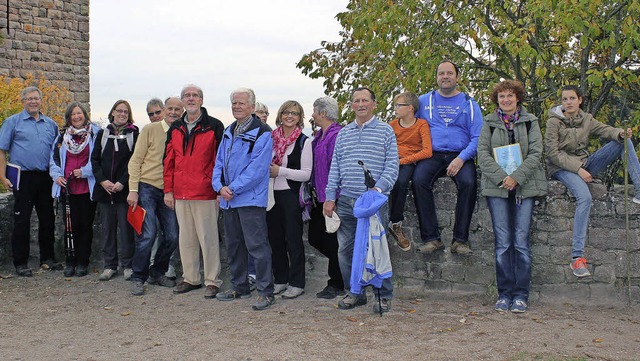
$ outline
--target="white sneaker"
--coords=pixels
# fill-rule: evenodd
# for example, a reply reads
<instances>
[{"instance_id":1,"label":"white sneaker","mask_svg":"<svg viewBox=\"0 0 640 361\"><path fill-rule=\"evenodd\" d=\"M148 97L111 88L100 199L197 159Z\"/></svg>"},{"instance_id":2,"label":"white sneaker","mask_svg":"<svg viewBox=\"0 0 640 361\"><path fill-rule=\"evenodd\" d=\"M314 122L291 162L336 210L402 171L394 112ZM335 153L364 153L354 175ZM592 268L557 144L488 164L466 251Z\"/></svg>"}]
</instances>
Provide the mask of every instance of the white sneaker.
<instances>
[{"instance_id":1,"label":"white sneaker","mask_svg":"<svg viewBox=\"0 0 640 361\"><path fill-rule=\"evenodd\" d=\"M176 278L176 273L175 268L173 265L169 265L167 272L165 274L166 277L170 279L175 280Z\"/></svg>"},{"instance_id":2,"label":"white sneaker","mask_svg":"<svg viewBox=\"0 0 640 361\"><path fill-rule=\"evenodd\" d=\"M277 295L283 292L287 289L287 284L274 284L274 290L273 294L276 295Z\"/></svg>"},{"instance_id":3,"label":"white sneaker","mask_svg":"<svg viewBox=\"0 0 640 361\"><path fill-rule=\"evenodd\" d=\"M123 272L124 278L126 280L130 280L132 276L133 272L134 271L130 268L125 268Z\"/></svg>"},{"instance_id":4,"label":"white sneaker","mask_svg":"<svg viewBox=\"0 0 640 361\"><path fill-rule=\"evenodd\" d=\"M293 299L303 294L304 294L304 289L292 286L291 286L286 289L286 291L282 294L282 298L287 299Z\"/></svg>"},{"instance_id":5,"label":"white sneaker","mask_svg":"<svg viewBox=\"0 0 640 361\"><path fill-rule=\"evenodd\" d=\"M115 275L117 274L117 270L115 270L107 268L108 269L104 269L102 273L100 274L99 279L101 281L106 281L110 279Z\"/></svg>"}]
</instances>

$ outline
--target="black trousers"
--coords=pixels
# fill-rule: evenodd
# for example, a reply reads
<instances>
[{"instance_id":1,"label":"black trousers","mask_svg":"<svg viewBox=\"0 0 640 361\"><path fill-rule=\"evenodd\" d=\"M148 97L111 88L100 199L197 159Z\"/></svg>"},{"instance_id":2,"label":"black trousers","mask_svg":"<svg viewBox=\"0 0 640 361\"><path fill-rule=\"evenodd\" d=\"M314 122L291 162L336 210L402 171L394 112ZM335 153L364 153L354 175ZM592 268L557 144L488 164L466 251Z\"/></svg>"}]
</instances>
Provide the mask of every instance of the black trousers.
<instances>
[{"instance_id":1,"label":"black trousers","mask_svg":"<svg viewBox=\"0 0 640 361\"><path fill-rule=\"evenodd\" d=\"M35 207L38 218L38 239L40 251L40 263L50 259L55 261L54 250L54 220L53 199L51 195L52 184L52 180L47 172L33 171L21 171L21 178L19 186L20 190L14 190L14 228L11 241L14 266L27 265L30 252L30 240L31 218L32 210Z\"/></svg>"},{"instance_id":2,"label":"black trousers","mask_svg":"<svg viewBox=\"0 0 640 361\"><path fill-rule=\"evenodd\" d=\"M311 219L309 220L308 237L309 243L321 253L328 258L328 274L330 278L326 285L339 289L344 289L344 285L340 269L338 257L338 246L337 233L327 233L326 228L325 219L323 213L323 203L319 203L316 207L311 210Z\"/></svg>"},{"instance_id":3,"label":"black trousers","mask_svg":"<svg viewBox=\"0 0 640 361\"><path fill-rule=\"evenodd\" d=\"M302 210L298 200L299 196L297 192L290 190L280 190L274 191L275 204L273 208L267 212L267 221L269 240L272 251L272 266L274 278L274 283L279 284L289 283L292 287L305 288L305 259L304 246L302 238L303 231Z\"/></svg>"},{"instance_id":4,"label":"black trousers","mask_svg":"<svg viewBox=\"0 0 640 361\"><path fill-rule=\"evenodd\" d=\"M96 203L90 199L90 193L76 195L71 193L69 200L72 230L71 229L72 240L71 244L68 244L66 236L64 241L66 258L66 264L73 266L88 266L91 254L93 238L93 226L96 210ZM66 217L66 196L61 195L62 204L64 211L62 216ZM67 222L65 217L62 222Z\"/></svg>"}]
</instances>

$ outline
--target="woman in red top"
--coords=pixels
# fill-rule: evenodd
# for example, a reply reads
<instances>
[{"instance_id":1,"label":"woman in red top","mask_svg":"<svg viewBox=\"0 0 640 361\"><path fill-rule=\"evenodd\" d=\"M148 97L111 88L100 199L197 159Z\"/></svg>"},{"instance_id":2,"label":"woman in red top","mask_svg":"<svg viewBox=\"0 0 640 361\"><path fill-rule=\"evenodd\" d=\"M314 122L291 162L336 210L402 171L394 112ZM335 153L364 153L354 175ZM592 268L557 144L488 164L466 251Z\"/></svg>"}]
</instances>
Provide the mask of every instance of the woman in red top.
<instances>
[{"instance_id":1,"label":"woman in red top","mask_svg":"<svg viewBox=\"0 0 640 361\"><path fill-rule=\"evenodd\" d=\"M417 96L410 92L404 92L394 97L394 107L397 118L389 123L394 130L397 141L399 157L399 169L398 178L390 195L390 233L395 237L399 247L404 251L411 250L411 241L404 236L402 229L403 214L408 190L408 185L420 161L432 157L432 151L430 129L428 123L423 119L416 118L415 114L419 108L419 101Z\"/></svg>"}]
</instances>

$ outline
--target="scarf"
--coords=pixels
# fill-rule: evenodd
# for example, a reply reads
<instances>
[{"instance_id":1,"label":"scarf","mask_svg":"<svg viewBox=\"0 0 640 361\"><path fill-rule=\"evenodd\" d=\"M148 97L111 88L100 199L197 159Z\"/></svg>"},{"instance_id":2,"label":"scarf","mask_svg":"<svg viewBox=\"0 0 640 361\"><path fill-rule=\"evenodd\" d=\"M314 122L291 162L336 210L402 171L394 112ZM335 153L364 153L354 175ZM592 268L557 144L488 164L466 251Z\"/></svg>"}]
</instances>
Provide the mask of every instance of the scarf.
<instances>
[{"instance_id":1,"label":"scarf","mask_svg":"<svg viewBox=\"0 0 640 361\"><path fill-rule=\"evenodd\" d=\"M78 129L71 126L67 128L65 132L63 137L63 141L67 147L69 153L74 154L78 154L84 150L89 142L91 133L91 127L89 123L84 128Z\"/></svg>"},{"instance_id":2,"label":"scarf","mask_svg":"<svg viewBox=\"0 0 640 361\"><path fill-rule=\"evenodd\" d=\"M496 110L498 117L502 120L509 135L510 142L511 144L515 143L514 127L515 123L519 118L520 112L520 106L518 106L514 114L510 115L505 114L499 106Z\"/></svg>"},{"instance_id":3,"label":"scarf","mask_svg":"<svg viewBox=\"0 0 640 361\"><path fill-rule=\"evenodd\" d=\"M273 144L273 148L274 154L271 162L281 167L286 150L289 146L295 142L302 132L302 128L296 127L292 133L287 137L285 137L283 127L279 127L272 132Z\"/></svg>"}]
</instances>

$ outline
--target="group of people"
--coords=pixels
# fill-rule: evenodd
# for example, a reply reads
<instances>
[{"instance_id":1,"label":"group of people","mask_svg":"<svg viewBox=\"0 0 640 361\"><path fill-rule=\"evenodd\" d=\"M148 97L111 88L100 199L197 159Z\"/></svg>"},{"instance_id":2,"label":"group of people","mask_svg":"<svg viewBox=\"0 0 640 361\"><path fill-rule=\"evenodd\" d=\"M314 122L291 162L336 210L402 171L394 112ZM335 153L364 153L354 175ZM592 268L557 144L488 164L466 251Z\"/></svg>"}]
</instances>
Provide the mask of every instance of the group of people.
<instances>
[{"instance_id":1,"label":"group of people","mask_svg":"<svg viewBox=\"0 0 640 361\"><path fill-rule=\"evenodd\" d=\"M252 308L259 311L271 307L277 295L291 300L305 293L305 255L302 224L308 219L308 243L328 258L328 284L315 296L329 300L342 295L337 307L347 310L367 303L366 288L353 277L361 263L361 231L366 228L370 238L382 239L383 247L375 249L379 270L373 312L389 312L393 293L385 231L386 226L402 250L409 251L414 243L403 233L403 212L410 185L413 192L420 230L415 251L429 254L444 250L432 188L439 177L449 176L458 188L450 252L465 256L473 253L469 243L469 230L477 196L477 165L481 172L481 195L486 197L495 236L496 281L498 290L497 311L526 312L532 263L529 236L535 197L546 195L547 177L542 161L545 150L548 175L564 183L577 200L573 231L571 269L578 278L590 275L584 253L591 198L587 183L624 153L623 141L628 143L629 172L637 191L633 201L640 204L640 166L630 138L632 132L602 124L581 109L585 96L577 86L563 87L561 104L550 110L544 138L537 118L524 108L525 90L519 81L504 80L493 87L490 97L496 110L484 115L474 99L457 88L460 72L454 62L442 61L436 71L438 88L421 96L406 91L393 98L396 118L388 124L374 115L377 100L373 91L365 87L355 89L350 103L356 119L343 127L338 123L339 107L335 98L321 97L313 103L312 125L319 128L312 139L303 133L305 112L299 102L289 99L280 106L273 131L266 123L269 108L258 102L252 89L238 88L229 95L234 122L226 128L203 107L203 90L194 84L183 87L179 98L151 99L146 108L151 123L138 132L128 101L118 100L109 112L109 123L103 130L90 122L86 109L77 101L68 105L62 130L40 111L42 92L33 86L22 91L23 112L7 118L0 129L0 182L15 193L13 260L18 276L32 276L28 266L30 217L34 205L39 219L40 264L47 269L60 269L53 252L53 198L61 199L67 218L64 276L85 276L88 272L96 204L100 211L104 237L102 249L104 268L98 279L110 280L121 268L134 296L145 294L145 283L173 288L177 295L205 287L204 297L224 301L249 298L254 288L259 295ZM231 276L231 287L222 292L219 235L223 235ZM139 206L146 211L141 233L136 235L126 217ZM20 184L13 184L6 176L7 157L22 168ZM591 155L587 149L591 135L611 141ZM304 220L303 192L311 188L312 206ZM179 256L182 263L182 281L177 284L172 269ZM505 149L517 149L506 162L501 153ZM328 225L338 217L337 231ZM363 227L362 218L374 220Z\"/></svg>"}]
</instances>

